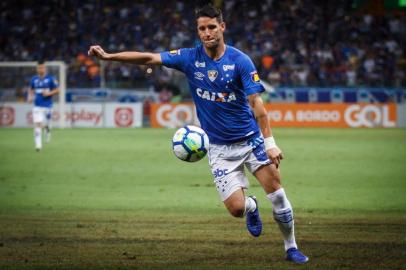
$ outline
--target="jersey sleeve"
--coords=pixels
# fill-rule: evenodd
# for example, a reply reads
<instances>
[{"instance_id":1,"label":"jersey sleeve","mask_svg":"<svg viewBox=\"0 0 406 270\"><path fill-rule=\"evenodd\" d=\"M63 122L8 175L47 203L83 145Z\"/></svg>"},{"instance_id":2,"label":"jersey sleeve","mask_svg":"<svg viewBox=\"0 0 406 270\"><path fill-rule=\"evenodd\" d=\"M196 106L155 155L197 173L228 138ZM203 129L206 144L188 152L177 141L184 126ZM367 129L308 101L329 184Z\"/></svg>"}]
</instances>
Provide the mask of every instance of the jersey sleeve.
<instances>
[{"instance_id":1,"label":"jersey sleeve","mask_svg":"<svg viewBox=\"0 0 406 270\"><path fill-rule=\"evenodd\" d=\"M246 55L240 57L239 66L238 64L240 74L241 76L241 80L243 88L246 94L249 95L262 92L265 90L262 84L261 83L258 73L253 63L250 58Z\"/></svg>"},{"instance_id":2,"label":"jersey sleeve","mask_svg":"<svg viewBox=\"0 0 406 270\"><path fill-rule=\"evenodd\" d=\"M58 82L55 77L51 76L50 79L50 87L51 91L53 89L58 88L59 84L58 86Z\"/></svg>"},{"instance_id":3,"label":"jersey sleeve","mask_svg":"<svg viewBox=\"0 0 406 270\"><path fill-rule=\"evenodd\" d=\"M34 81L34 77L32 77L30 81L30 88L33 89L35 88Z\"/></svg>"},{"instance_id":4,"label":"jersey sleeve","mask_svg":"<svg viewBox=\"0 0 406 270\"><path fill-rule=\"evenodd\" d=\"M161 56L162 64L167 67L176 69L182 72L184 72L187 61L191 58L188 56L190 55L191 49L185 48L174 50L162 52L160 54Z\"/></svg>"}]
</instances>

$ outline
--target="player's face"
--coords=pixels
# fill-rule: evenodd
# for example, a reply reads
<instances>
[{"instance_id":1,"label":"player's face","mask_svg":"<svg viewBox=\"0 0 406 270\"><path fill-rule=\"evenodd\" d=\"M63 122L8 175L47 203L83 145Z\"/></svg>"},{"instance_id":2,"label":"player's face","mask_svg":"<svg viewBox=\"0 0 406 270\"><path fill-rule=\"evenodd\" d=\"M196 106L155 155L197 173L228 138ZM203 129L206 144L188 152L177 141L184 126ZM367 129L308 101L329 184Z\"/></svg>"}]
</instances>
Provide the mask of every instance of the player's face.
<instances>
[{"instance_id":1,"label":"player's face","mask_svg":"<svg viewBox=\"0 0 406 270\"><path fill-rule=\"evenodd\" d=\"M225 29L225 22L219 23L216 18L202 17L201 17L197 19L197 29L200 39L205 47L205 48L210 49L216 48L220 43L225 41L224 40L223 36Z\"/></svg>"},{"instance_id":2,"label":"player's face","mask_svg":"<svg viewBox=\"0 0 406 270\"><path fill-rule=\"evenodd\" d=\"M44 64L41 64L37 65L37 74L42 77L45 76L46 70L46 68Z\"/></svg>"}]
</instances>

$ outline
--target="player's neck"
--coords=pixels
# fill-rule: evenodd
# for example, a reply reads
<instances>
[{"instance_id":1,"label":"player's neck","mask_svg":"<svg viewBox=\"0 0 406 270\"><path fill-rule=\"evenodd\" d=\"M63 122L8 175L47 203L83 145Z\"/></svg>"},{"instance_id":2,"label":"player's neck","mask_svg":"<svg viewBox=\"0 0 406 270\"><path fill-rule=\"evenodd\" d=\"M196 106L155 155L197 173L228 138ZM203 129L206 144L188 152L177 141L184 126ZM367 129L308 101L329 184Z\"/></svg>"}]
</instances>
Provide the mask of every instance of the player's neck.
<instances>
[{"instance_id":1,"label":"player's neck","mask_svg":"<svg viewBox=\"0 0 406 270\"><path fill-rule=\"evenodd\" d=\"M226 48L225 43L220 43L217 47L213 48L208 48L204 47L204 49L208 57L215 61L219 59L224 55Z\"/></svg>"}]
</instances>

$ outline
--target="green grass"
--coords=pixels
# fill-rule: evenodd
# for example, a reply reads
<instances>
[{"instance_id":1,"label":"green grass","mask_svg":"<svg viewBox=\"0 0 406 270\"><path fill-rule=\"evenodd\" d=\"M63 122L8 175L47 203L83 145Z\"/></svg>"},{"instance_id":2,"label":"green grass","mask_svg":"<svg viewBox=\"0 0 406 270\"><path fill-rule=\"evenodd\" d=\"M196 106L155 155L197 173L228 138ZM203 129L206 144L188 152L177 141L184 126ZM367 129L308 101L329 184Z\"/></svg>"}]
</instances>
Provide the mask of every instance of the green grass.
<instances>
[{"instance_id":1,"label":"green grass","mask_svg":"<svg viewBox=\"0 0 406 270\"><path fill-rule=\"evenodd\" d=\"M31 129L0 129L0 269L404 269L406 252L406 129L346 129L275 129L276 138L286 157L282 164L283 183L295 210L296 232L299 245L312 259L307 265L299 266L285 262L280 234L271 217L271 207L258 183L251 176L249 193L258 196L260 209L265 225L263 235L257 239L250 237L245 229L244 220L231 218L219 200L206 159L200 162L191 164L178 161L171 152L170 143L174 130L154 129L88 129L54 130L52 143L45 146L42 152L35 153Z\"/></svg>"}]
</instances>

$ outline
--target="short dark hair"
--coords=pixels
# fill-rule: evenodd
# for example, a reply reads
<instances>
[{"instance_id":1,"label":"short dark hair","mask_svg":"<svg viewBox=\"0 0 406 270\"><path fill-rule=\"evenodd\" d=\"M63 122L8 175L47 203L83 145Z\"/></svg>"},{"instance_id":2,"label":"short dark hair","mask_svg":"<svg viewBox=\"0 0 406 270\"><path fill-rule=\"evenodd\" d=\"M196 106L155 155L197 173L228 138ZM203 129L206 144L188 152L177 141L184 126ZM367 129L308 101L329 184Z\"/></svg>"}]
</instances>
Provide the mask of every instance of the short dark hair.
<instances>
[{"instance_id":1,"label":"short dark hair","mask_svg":"<svg viewBox=\"0 0 406 270\"><path fill-rule=\"evenodd\" d=\"M223 18L221 9L217 8L211 4L207 4L202 7L198 8L197 7L195 14L196 20L201 17L203 17L216 18L219 23L223 22Z\"/></svg>"},{"instance_id":2,"label":"short dark hair","mask_svg":"<svg viewBox=\"0 0 406 270\"><path fill-rule=\"evenodd\" d=\"M45 64L45 61L43 60L38 60L37 63L37 65L41 65Z\"/></svg>"}]
</instances>

